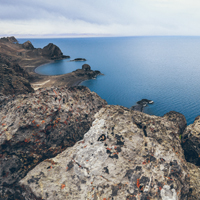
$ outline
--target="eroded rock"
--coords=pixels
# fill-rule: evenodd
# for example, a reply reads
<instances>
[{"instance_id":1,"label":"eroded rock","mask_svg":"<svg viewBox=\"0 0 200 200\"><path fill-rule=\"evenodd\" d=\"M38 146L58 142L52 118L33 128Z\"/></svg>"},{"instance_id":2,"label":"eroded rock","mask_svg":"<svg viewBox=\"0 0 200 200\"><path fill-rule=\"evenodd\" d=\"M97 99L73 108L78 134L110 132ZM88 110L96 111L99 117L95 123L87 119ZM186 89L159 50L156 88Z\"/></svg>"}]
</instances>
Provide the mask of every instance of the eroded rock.
<instances>
[{"instance_id":1,"label":"eroded rock","mask_svg":"<svg viewBox=\"0 0 200 200\"><path fill-rule=\"evenodd\" d=\"M8 188L13 188L15 184L25 176L29 170L45 159L55 156L70 146L74 145L78 140L82 139L84 134L88 131L94 119L94 114L107 103L103 100L95 93L91 91L87 88L83 86L75 86L77 87L65 88L50 88L38 90L33 94L19 95L16 97L11 96L7 97L6 101L2 101L1 105L0 116L1 123L0 128L0 186ZM7 195L0 192L0 199ZM51 163L51 160L46 160L47 163Z\"/></svg>"},{"instance_id":2,"label":"eroded rock","mask_svg":"<svg viewBox=\"0 0 200 200\"><path fill-rule=\"evenodd\" d=\"M195 119L194 123L188 126L187 127L184 132L182 136L182 146L184 150L185 154L185 157L187 161L192 163L198 166L200 166L200 116L199 116Z\"/></svg>"},{"instance_id":3,"label":"eroded rock","mask_svg":"<svg viewBox=\"0 0 200 200\"><path fill-rule=\"evenodd\" d=\"M188 171L182 148L181 149L179 134L181 129L172 122L165 118L148 115L140 112L134 111L118 106L107 106L95 114L95 119L89 131L84 135L84 139L78 142L74 145L55 157L42 162L29 172L25 178L20 181L20 185L27 190L31 190L37 198L48 199L74 199L72 200L89 199L149 199L176 200L178 199L186 200L189 192L189 182Z\"/></svg>"}]
</instances>

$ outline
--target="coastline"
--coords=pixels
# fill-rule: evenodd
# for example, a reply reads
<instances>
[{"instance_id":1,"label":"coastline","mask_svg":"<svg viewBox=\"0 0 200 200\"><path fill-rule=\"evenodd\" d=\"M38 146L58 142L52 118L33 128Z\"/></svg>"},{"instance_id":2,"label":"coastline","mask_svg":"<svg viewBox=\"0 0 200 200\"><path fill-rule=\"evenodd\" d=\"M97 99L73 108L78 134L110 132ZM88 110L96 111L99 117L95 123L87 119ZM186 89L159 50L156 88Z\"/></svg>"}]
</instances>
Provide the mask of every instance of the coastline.
<instances>
[{"instance_id":1,"label":"coastline","mask_svg":"<svg viewBox=\"0 0 200 200\"><path fill-rule=\"evenodd\" d=\"M88 72L82 69L78 69L69 73L60 75L42 75L35 72L35 69L38 67L55 62L53 61L48 61L45 63L43 63L47 60L40 61L41 65L37 63L37 64L30 66L29 64L28 66L23 64L22 67L30 74L32 78L29 80L32 87L35 90L42 88L54 86L66 86L68 87L73 86L77 86L82 82L89 79L94 76L95 71L91 70ZM98 75L102 74L100 73L101 74L96 74Z\"/></svg>"},{"instance_id":2,"label":"coastline","mask_svg":"<svg viewBox=\"0 0 200 200\"><path fill-rule=\"evenodd\" d=\"M70 56L65 56L57 46L51 43L50 43L42 49L40 48L34 48L30 41L28 41L22 44L19 44L15 37L10 37L6 38L0 38L0 59L2 63L6 63L9 65L13 65L17 64L17 71L15 76L22 77L17 84L22 84L20 87L25 91L29 84L29 93L32 89L36 90L40 88L43 88L55 86L66 86L68 87L78 85L83 81L93 78L101 74L99 71L94 71L89 68L78 69L69 73L60 75L42 75L35 72L35 69L40 66L52 63L56 61L70 58ZM7 85L8 89L12 83L8 81ZM13 74L10 72L8 80L11 76L13 79ZM16 91L18 90L14 85L10 88L14 87ZM20 71L22 74L18 76ZM22 73L23 69L25 71Z\"/></svg>"}]
</instances>

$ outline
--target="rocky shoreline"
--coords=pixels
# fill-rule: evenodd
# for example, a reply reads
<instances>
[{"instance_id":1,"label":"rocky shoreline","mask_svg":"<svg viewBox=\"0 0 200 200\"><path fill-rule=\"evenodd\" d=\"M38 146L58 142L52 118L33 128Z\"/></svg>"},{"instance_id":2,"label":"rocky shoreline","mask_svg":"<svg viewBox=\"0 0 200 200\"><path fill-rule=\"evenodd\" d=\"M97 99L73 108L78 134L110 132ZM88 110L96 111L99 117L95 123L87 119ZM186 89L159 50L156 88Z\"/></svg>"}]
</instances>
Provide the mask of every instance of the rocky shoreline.
<instances>
[{"instance_id":1,"label":"rocky shoreline","mask_svg":"<svg viewBox=\"0 0 200 200\"><path fill-rule=\"evenodd\" d=\"M35 73L35 69L39 66L53 62L56 60L65 59L69 59L71 56L65 56L57 46L51 43L50 43L42 49L40 48L34 48L30 41L28 41L22 44L18 44L18 41L13 37L9 37L5 38L0 38L0 65L7 65L7 67L12 66L10 70L10 67L6 72L5 70L5 66L0 66L0 74L4 79L2 79L2 86L3 84L7 85L7 92L10 88L13 94L14 90L18 94L20 93L15 86L20 84L21 88L25 88L25 86L29 87L20 92L22 93L27 92L32 92L31 86L33 89L44 88L49 87L53 85L56 86L73 86L85 80L93 78L101 74L99 71L87 70L79 69L68 74L51 76L41 75ZM13 71L13 64L16 65L23 73L23 81L21 78L21 74L18 73L18 71ZM16 74L16 78L17 80L13 81L13 74ZM0 87L0 92L3 93L5 92L3 90L2 92ZM7 76L6 81L5 76ZM10 71L8 74L8 70ZM24 87L22 85L25 85Z\"/></svg>"},{"instance_id":2,"label":"rocky shoreline","mask_svg":"<svg viewBox=\"0 0 200 200\"><path fill-rule=\"evenodd\" d=\"M82 69L78 70L67 75L54 77L60 79L62 84L54 83L50 76L36 76L32 71L37 64L46 61L50 61L53 54L49 53L50 57L45 57L41 50L34 50L42 55L32 56L33 47L29 42L24 44L23 48L16 43L15 37L0 39L1 60L0 67L1 82L0 102L0 200L60 200L64 199L77 200L119 200L196 200L200 199L200 116L196 118L194 123L188 126L185 118L182 114L172 111L161 117L145 114L134 109L129 109L122 106L109 105L95 93L83 86L70 86L84 79L94 75L89 65L83 65ZM141 107L154 102L144 99L136 103ZM51 45L46 49L58 49ZM34 86L35 90L30 86Z\"/></svg>"}]
</instances>

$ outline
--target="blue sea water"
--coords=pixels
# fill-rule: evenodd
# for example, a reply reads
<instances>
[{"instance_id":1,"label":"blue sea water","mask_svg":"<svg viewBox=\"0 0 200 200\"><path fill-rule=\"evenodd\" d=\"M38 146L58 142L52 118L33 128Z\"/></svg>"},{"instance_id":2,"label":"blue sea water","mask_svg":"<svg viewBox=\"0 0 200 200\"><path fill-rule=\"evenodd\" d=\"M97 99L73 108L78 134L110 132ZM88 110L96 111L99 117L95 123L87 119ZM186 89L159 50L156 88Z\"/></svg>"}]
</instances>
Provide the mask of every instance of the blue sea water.
<instances>
[{"instance_id":1,"label":"blue sea water","mask_svg":"<svg viewBox=\"0 0 200 200\"><path fill-rule=\"evenodd\" d=\"M181 113L185 115L188 124L192 124L194 120L200 113L200 37L116 37L112 38L76 38L54 39L29 39L35 47L42 48L51 42L60 47L64 55L70 55L72 59L80 57L88 59L84 62L69 62L69 59L64 60L41 66L35 71L42 74L51 75L68 73L81 67L85 63L89 64L93 70L100 70L104 75L91 80L85 81L80 84L88 87L108 102L108 104L121 105L126 107L130 107L143 98L146 98L154 101L154 104L145 108L144 112L153 115L162 116L166 113L173 110ZM26 39L19 39L20 44L28 40Z\"/></svg>"}]
</instances>

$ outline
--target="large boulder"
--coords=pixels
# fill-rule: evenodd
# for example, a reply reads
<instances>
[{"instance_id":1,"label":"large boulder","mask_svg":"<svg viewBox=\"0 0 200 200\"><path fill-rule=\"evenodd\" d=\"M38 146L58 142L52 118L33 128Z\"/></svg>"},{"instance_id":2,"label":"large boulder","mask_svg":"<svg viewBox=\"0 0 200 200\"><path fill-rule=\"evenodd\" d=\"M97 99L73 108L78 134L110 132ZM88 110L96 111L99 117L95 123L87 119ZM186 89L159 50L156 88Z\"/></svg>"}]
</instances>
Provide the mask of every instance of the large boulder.
<instances>
[{"instance_id":1,"label":"large boulder","mask_svg":"<svg viewBox=\"0 0 200 200\"><path fill-rule=\"evenodd\" d=\"M194 123L188 126L187 127L184 132L182 136L182 146L184 150L185 154L185 157L187 161L192 163L198 166L200 166L200 116L199 116L195 119Z\"/></svg>"},{"instance_id":2,"label":"large boulder","mask_svg":"<svg viewBox=\"0 0 200 200\"><path fill-rule=\"evenodd\" d=\"M49 88L41 90L38 90L34 93L7 98L7 101L2 100L0 107L0 121L1 119L0 130L0 188L5 188L0 191L0 199L7 199L5 198L13 190L19 180L21 180L32 168L45 159L48 159L55 156L82 139L84 134L89 130L94 119L94 115L102 106L106 105L106 101L100 98L96 93L92 92L87 88L83 86L75 86L77 87L65 88Z\"/></svg>"},{"instance_id":3,"label":"large boulder","mask_svg":"<svg viewBox=\"0 0 200 200\"><path fill-rule=\"evenodd\" d=\"M170 121L165 118L152 116L139 112L130 110L126 108L118 106L106 106L95 115L95 119L89 131L84 135L84 139L80 141L60 154L53 158L45 160L38 165L32 170L20 182L21 187L24 188L24 197L30 195L30 190L39 199L71 199L75 200L86 199L117 199L130 199L134 200L139 199L186 200L189 192L189 176L186 162L184 158L184 154L180 144L180 128Z\"/></svg>"}]
</instances>

